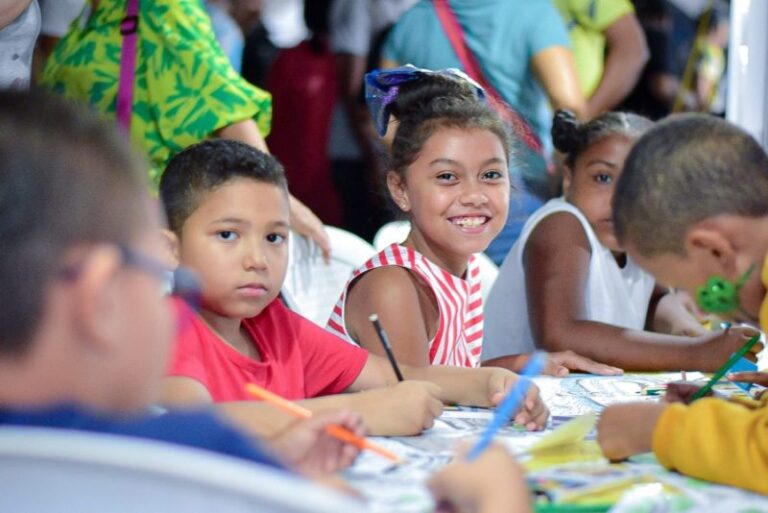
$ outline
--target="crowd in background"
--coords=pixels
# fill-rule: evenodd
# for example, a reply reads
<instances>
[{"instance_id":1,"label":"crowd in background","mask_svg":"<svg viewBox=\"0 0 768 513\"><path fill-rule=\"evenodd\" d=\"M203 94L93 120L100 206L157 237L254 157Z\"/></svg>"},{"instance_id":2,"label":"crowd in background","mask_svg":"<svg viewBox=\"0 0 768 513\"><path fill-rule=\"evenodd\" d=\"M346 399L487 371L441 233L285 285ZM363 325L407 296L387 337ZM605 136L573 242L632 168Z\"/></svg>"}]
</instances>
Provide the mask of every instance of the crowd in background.
<instances>
[{"instance_id":1,"label":"crowd in background","mask_svg":"<svg viewBox=\"0 0 768 513\"><path fill-rule=\"evenodd\" d=\"M145 21L157 20L158 33L141 36L162 50L157 56L141 55L135 74L148 73L148 81L136 81L138 108L148 112L134 116L133 134L152 161L154 179L168 158L190 143L215 135L239 139L261 148L266 147L285 165L292 194L327 224L340 226L369 240L392 215L382 192L381 179L388 163L364 104L363 73L379 67L412 64L425 68L464 67L449 44L431 1L401 0L316 0L311 2L255 0L171 0L144 2L142 8L154 11ZM516 153L518 194L513 197L508 224L487 252L498 264L516 238L526 217L547 199L559 193L559 167L550 136L552 111L567 108L584 121L608 110L628 110L658 120L674 110L696 110L723 115L725 57L728 38L728 3L688 0L551 0L485 0L477 2L455 1L450 3L463 28L466 44L502 100L517 112L542 146L539 151L519 142ZM8 0L0 14L0 85L19 87L37 84L84 102L109 115L113 111L119 61L119 25L126 2L119 0ZM191 59L195 54L207 61L205 75L170 78L172 59ZM221 103L220 109L210 108L205 119L191 114L213 100ZM307 235L320 232L315 219L307 218ZM101 21L116 30L96 38ZM202 46L211 27L216 40ZM111 80L98 78L108 67Z\"/></svg>"}]
</instances>

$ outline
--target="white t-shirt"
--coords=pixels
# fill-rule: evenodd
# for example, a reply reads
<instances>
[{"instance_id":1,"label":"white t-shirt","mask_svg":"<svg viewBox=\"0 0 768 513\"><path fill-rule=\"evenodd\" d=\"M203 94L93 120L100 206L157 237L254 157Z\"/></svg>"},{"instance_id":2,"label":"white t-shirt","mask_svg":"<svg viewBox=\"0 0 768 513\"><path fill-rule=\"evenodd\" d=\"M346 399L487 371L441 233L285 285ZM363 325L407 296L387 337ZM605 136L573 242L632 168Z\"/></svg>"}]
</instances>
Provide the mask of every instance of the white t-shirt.
<instances>
[{"instance_id":1,"label":"white t-shirt","mask_svg":"<svg viewBox=\"0 0 768 513\"><path fill-rule=\"evenodd\" d=\"M42 13L42 21L41 34L61 38L66 34L70 25L78 16L83 10L86 0L41 0L40 5Z\"/></svg>"},{"instance_id":2,"label":"white t-shirt","mask_svg":"<svg viewBox=\"0 0 768 513\"><path fill-rule=\"evenodd\" d=\"M41 15L37 0L33 0L24 12L8 25L0 29L0 89L7 88L28 89L31 77L31 65L35 43L40 31L41 21Z\"/></svg>"},{"instance_id":3,"label":"white t-shirt","mask_svg":"<svg viewBox=\"0 0 768 513\"><path fill-rule=\"evenodd\" d=\"M625 267L619 267L611 251L600 243L586 218L577 208L560 197L549 201L532 215L525 224L521 235L503 262L497 279L488 296L485 306L485 328L482 359L486 360L503 356L527 353L536 349L529 320L525 271L523 265L523 255L528 239L538 223L555 212L568 212L578 219L588 239L591 252L584 302L585 306L585 319L632 329L644 329L648 307L655 283L654 278L640 268L628 257Z\"/></svg>"}]
</instances>

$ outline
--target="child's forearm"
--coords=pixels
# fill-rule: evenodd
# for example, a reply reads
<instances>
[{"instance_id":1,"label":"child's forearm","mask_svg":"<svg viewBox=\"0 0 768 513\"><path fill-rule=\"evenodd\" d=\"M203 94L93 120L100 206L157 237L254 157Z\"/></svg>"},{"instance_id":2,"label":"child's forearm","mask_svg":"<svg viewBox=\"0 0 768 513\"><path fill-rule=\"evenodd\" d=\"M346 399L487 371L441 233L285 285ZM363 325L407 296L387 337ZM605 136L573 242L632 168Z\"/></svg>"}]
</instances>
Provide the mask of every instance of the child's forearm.
<instances>
[{"instance_id":1,"label":"child's forearm","mask_svg":"<svg viewBox=\"0 0 768 513\"><path fill-rule=\"evenodd\" d=\"M570 350L605 364L617 366L628 371L664 371L697 370L713 371L728 358L730 353L728 347L720 347L713 343L706 353L702 351L703 347L696 347L697 343L710 342L717 336L690 338L627 329L594 321L574 321L558 328L549 328L537 337L539 346L548 351Z\"/></svg>"},{"instance_id":2,"label":"child's forearm","mask_svg":"<svg viewBox=\"0 0 768 513\"><path fill-rule=\"evenodd\" d=\"M406 436L417 435L432 425L433 419L441 413L441 409L431 413L428 407L418 408L403 402L398 405L397 400L387 396L389 388L383 388L363 392L325 396L301 401L301 405L314 412L333 410L350 410L360 414L370 436ZM414 397L414 402L420 402L422 398Z\"/></svg>"},{"instance_id":3,"label":"child's forearm","mask_svg":"<svg viewBox=\"0 0 768 513\"><path fill-rule=\"evenodd\" d=\"M478 369L444 366L434 366L421 368L404 366L402 370L406 379L429 381L440 387L440 399L447 404L456 404L488 407L493 406L490 399L491 392L488 388L489 373L492 369Z\"/></svg>"},{"instance_id":4,"label":"child's forearm","mask_svg":"<svg viewBox=\"0 0 768 513\"><path fill-rule=\"evenodd\" d=\"M656 301L653 309L648 312L653 315L649 320L648 328L656 332L684 336L698 336L706 334L707 331L699 321L686 307L682 300L676 295L672 293L668 293L663 295Z\"/></svg>"},{"instance_id":5,"label":"child's forearm","mask_svg":"<svg viewBox=\"0 0 768 513\"><path fill-rule=\"evenodd\" d=\"M485 367L486 366L499 367L507 369L513 372L518 372L522 369L529 359L532 353L523 353L525 354L508 355L488 360L483 361L481 365Z\"/></svg>"},{"instance_id":6,"label":"child's forearm","mask_svg":"<svg viewBox=\"0 0 768 513\"><path fill-rule=\"evenodd\" d=\"M386 396L398 394L387 388L365 392L331 395L298 401L299 405L314 413L329 411L349 410L360 414L370 436L404 436L417 435L430 425L440 411L430 412L429 408L423 405L418 391L413 392L414 401L410 404L400 400L400 409L396 399ZM260 401L238 401L217 404L217 408L230 420L250 434L258 437L271 438L300 419Z\"/></svg>"}]
</instances>

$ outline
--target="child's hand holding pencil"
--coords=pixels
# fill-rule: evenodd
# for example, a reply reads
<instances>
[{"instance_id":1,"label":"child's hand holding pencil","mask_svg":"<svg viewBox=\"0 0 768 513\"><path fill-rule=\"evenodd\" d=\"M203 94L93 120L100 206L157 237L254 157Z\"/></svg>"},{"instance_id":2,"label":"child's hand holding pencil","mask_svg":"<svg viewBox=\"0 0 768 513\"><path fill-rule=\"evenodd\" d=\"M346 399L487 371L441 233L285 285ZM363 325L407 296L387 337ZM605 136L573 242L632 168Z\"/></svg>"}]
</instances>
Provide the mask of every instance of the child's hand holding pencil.
<instances>
[{"instance_id":1,"label":"child's hand holding pencil","mask_svg":"<svg viewBox=\"0 0 768 513\"><path fill-rule=\"evenodd\" d=\"M338 441L355 447L359 450L366 449L378 454L396 463L401 463L399 456L384 448L364 438L362 434L362 421L356 413L342 412L338 415L352 415L357 418L352 430L341 424L319 421L320 425L311 424L310 427L315 425L315 430L320 429ZM281 411L300 419L308 420L314 418L314 413L298 404L281 397L253 383L244 385L248 393Z\"/></svg>"},{"instance_id":2,"label":"child's hand holding pencil","mask_svg":"<svg viewBox=\"0 0 768 513\"><path fill-rule=\"evenodd\" d=\"M270 444L287 464L307 475L332 473L346 468L352 464L361 450L359 446L339 439L328 433L328 426L338 426L361 438L365 436L365 429L362 419L359 414L349 411L329 411L314 414L311 418L297 421L285 430L270 440Z\"/></svg>"},{"instance_id":3,"label":"child's hand holding pencil","mask_svg":"<svg viewBox=\"0 0 768 513\"><path fill-rule=\"evenodd\" d=\"M500 444L493 443L476 460L468 462L466 456L470 446L460 447L452 463L434 474L427 484L437 504L436 513L449 513L491 511L506 511L524 513L531 511L529 491L525 481L525 472L505 447Z\"/></svg>"},{"instance_id":4,"label":"child's hand holding pencil","mask_svg":"<svg viewBox=\"0 0 768 513\"><path fill-rule=\"evenodd\" d=\"M549 415L549 411L539 395L539 388L532 383L526 391L524 399L515 413L513 419L516 424L524 426L530 431L543 429L546 425ZM504 369L488 368L488 393L491 403L495 406L499 405L509 392L517 383L521 377Z\"/></svg>"}]
</instances>

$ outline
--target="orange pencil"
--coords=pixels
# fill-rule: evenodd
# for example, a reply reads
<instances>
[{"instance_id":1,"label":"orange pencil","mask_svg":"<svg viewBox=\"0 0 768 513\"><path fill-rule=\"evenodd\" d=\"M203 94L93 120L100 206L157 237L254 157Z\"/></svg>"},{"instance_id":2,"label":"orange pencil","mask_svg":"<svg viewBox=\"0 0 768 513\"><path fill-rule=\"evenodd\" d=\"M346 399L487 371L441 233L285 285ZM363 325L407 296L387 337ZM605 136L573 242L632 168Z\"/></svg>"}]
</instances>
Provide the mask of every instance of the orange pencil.
<instances>
[{"instance_id":1,"label":"orange pencil","mask_svg":"<svg viewBox=\"0 0 768 513\"><path fill-rule=\"evenodd\" d=\"M293 402L287 400L259 386L252 383L245 384L246 391L254 396L283 411L298 418L307 419L313 415L311 411ZM353 445L361 449L366 449L376 453L398 464L402 463L402 459L392 452L362 437L356 435L344 427L337 425L331 425L326 427L326 431L332 436L340 440Z\"/></svg>"}]
</instances>

